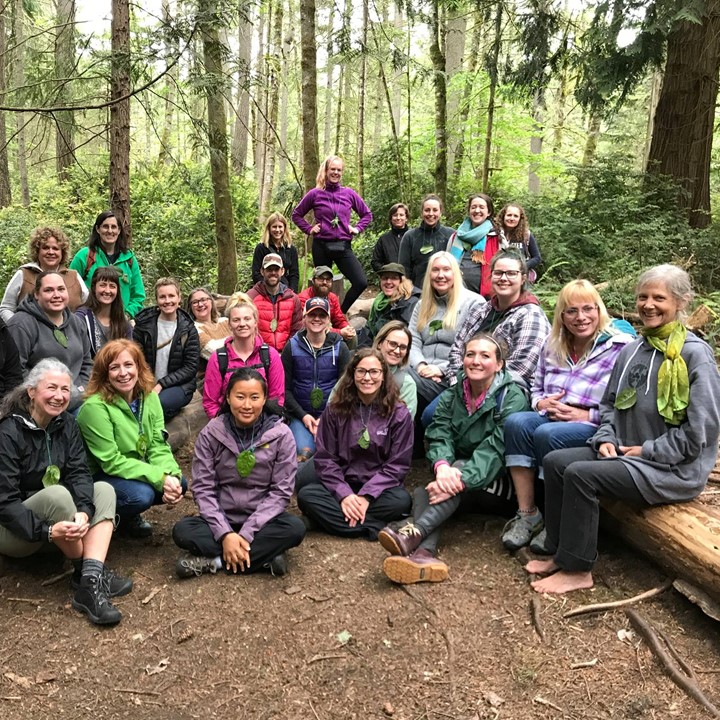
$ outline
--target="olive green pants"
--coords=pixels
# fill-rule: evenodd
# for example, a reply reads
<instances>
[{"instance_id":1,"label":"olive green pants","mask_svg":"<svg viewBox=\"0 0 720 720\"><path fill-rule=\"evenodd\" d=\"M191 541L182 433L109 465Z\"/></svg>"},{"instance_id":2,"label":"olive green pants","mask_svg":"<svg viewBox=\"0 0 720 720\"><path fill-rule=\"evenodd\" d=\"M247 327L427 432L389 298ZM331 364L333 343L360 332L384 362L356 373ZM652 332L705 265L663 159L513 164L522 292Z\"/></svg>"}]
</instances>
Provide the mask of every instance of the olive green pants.
<instances>
[{"instance_id":1,"label":"olive green pants","mask_svg":"<svg viewBox=\"0 0 720 720\"><path fill-rule=\"evenodd\" d=\"M77 510L72 496L67 488L61 485L55 485L39 491L24 501L23 505L49 524L64 521L72 521ZM38 551L47 543L47 539L37 542L32 542L22 539L5 527L0 524L0 554L17 558L30 556ZM114 521L115 513L115 492L110 484L103 482L95 482L94 487L94 497L95 513L90 522L91 527L102 521L109 520Z\"/></svg>"}]
</instances>

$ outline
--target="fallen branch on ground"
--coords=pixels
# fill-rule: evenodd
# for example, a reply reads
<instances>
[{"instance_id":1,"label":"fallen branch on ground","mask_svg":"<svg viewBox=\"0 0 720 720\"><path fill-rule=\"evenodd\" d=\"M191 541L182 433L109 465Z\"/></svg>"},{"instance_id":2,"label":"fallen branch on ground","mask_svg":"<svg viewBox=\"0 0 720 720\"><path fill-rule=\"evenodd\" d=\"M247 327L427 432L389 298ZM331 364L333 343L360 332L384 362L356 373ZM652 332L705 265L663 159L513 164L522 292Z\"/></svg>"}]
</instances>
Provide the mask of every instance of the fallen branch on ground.
<instances>
[{"instance_id":1,"label":"fallen branch on ground","mask_svg":"<svg viewBox=\"0 0 720 720\"><path fill-rule=\"evenodd\" d=\"M579 607L569 611L562 616L566 619L575 616L614 609L634 604L650 598L660 594L672 587L673 580L670 579L661 585L633 597L615 601L593 604Z\"/></svg>"},{"instance_id":2,"label":"fallen branch on ground","mask_svg":"<svg viewBox=\"0 0 720 720\"><path fill-rule=\"evenodd\" d=\"M530 608L532 623L535 630L541 642L545 643L545 636L540 617L541 606L540 599L537 595L532 595L530 602Z\"/></svg>"},{"instance_id":3,"label":"fallen branch on ground","mask_svg":"<svg viewBox=\"0 0 720 720\"><path fill-rule=\"evenodd\" d=\"M74 569L70 568L60 573L50 577L41 582L41 586L44 587L49 586L58 582L70 576L74 573Z\"/></svg>"}]
</instances>

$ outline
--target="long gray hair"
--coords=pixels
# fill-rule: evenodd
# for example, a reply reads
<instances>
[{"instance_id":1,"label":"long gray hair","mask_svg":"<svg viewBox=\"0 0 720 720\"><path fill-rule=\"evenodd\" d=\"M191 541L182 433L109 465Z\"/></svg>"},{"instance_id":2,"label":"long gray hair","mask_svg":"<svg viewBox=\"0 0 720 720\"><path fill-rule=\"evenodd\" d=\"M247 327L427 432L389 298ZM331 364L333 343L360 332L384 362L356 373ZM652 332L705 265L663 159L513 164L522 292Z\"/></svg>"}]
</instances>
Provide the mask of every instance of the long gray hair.
<instances>
[{"instance_id":1,"label":"long gray hair","mask_svg":"<svg viewBox=\"0 0 720 720\"><path fill-rule=\"evenodd\" d=\"M30 412L30 398L27 391L31 388L36 388L44 377L50 373L62 373L68 375L72 382L72 374L67 366L55 358L48 358L40 361L30 370L21 384L7 394L0 405L0 418L3 418L18 410Z\"/></svg>"}]
</instances>

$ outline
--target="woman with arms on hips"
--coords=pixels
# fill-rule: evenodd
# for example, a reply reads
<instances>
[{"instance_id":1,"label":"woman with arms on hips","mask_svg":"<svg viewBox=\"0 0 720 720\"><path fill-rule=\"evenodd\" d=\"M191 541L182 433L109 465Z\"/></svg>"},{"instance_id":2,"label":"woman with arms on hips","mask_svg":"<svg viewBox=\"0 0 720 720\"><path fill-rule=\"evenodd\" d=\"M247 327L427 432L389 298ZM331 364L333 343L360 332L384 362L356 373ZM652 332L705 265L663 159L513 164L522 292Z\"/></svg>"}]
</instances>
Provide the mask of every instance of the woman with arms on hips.
<instances>
[{"instance_id":1,"label":"woman with arms on hips","mask_svg":"<svg viewBox=\"0 0 720 720\"><path fill-rule=\"evenodd\" d=\"M600 406L600 426L587 447L553 451L544 458L546 498L545 517L548 544L554 552L553 559L532 561L526 565L527 572L549 575L531 584L537 592L561 593L593 587L592 569L597 559L599 497L610 497L640 507L689 501L701 493L716 462L720 420L720 378L711 347L684 327L685 312L694 295L687 272L668 263L651 268L641 275L636 286L636 307L642 323L641 337L625 346L617 359Z\"/></svg>"},{"instance_id":2,"label":"woman with arms on hips","mask_svg":"<svg viewBox=\"0 0 720 720\"><path fill-rule=\"evenodd\" d=\"M153 531L152 525L140 515L152 506L163 503L172 506L179 502L187 487L179 467L165 438L162 408L157 393L153 392L154 378L138 345L131 340L113 340L106 344L96 357L85 400L78 414L78 421L88 453L88 462L95 481L105 481L114 487L117 497L117 513L120 519L118 530L136 538L149 537Z\"/></svg>"},{"instance_id":3,"label":"woman with arms on hips","mask_svg":"<svg viewBox=\"0 0 720 720\"><path fill-rule=\"evenodd\" d=\"M312 238L312 253L314 266L325 266L332 267L334 262L351 285L341 305L342 310L345 314L368 285L364 271L351 246L352 239L368 227L372 221L372 213L360 196L353 190L340 184L344 168L344 161L336 156L329 156L321 165L318 171L315 187L306 194L292 213L292 220L305 234ZM312 210L314 215L314 224L310 224L304 217ZM350 223L352 210L359 218L356 226Z\"/></svg>"},{"instance_id":4,"label":"woman with arms on hips","mask_svg":"<svg viewBox=\"0 0 720 720\"><path fill-rule=\"evenodd\" d=\"M313 459L305 463L298 481L297 505L308 519L330 534L348 537L364 537L369 540L375 540L379 531L389 522L407 517L412 502L403 484L410 467L413 439L413 420L405 404L399 401L399 393L386 362L378 351L365 347L353 356L321 418L316 437L316 453Z\"/></svg>"},{"instance_id":5,"label":"woman with arms on hips","mask_svg":"<svg viewBox=\"0 0 720 720\"><path fill-rule=\"evenodd\" d=\"M542 460L550 451L563 448L584 446L597 429L600 418L599 405L620 350L636 335L630 326L624 322L633 333L621 332L613 323L597 290L586 280L573 280L564 286L557 297L552 328L543 347L535 374L531 396L532 411L511 415L505 426L505 461L513 481L518 503L518 513L503 529L502 542L507 549L516 550L532 542L531 550L541 549L544 543L543 518L535 503L535 476L542 480Z\"/></svg>"},{"instance_id":6,"label":"woman with arms on hips","mask_svg":"<svg viewBox=\"0 0 720 720\"><path fill-rule=\"evenodd\" d=\"M121 612L113 606L109 598L128 594L132 588L132 581L114 574L104 563L112 535L115 512L115 495L111 486L103 482L94 483L88 470L81 436L74 418L67 411L73 381L67 367L56 359L44 359L30 370L23 384L7 396L0 411L0 554L23 559L53 543L73 563L74 571L70 584L75 591L72 605L96 624L115 624L121 620Z\"/></svg>"},{"instance_id":7,"label":"woman with arms on hips","mask_svg":"<svg viewBox=\"0 0 720 720\"><path fill-rule=\"evenodd\" d=\"M512 414L527 409L527 403L522 392L504 368L503 349L490 335L480 334L467 341L461 378L453 388L442 394L432 423L426 432L429 448L427 456L434 470L434 479L425 487L414 490L413 521L396 530L387 526L379 535L380 542L392 555L384 561L383 569L388 578L400 584L426 581L435 582L447 579L447 565L436 557L440 526L464 503L478 505L482 511L505 514L513 508L511 484L504 471L503 425Z\"/></svg>"},{"instance_id":8,"label":"woman with arms on hips","mask_svg":"<svg viewBox=\"0 0 720 720\"><path fill-rule=\"evenodd\" d=\"M190 554L177 559L176 574L181 578L191 578L206 573L214 574L224 567L227 572L246 574L266 570L275 575L284 575L287 571L286 551L300 544L305 534L304 522L286 511L293 491L297 466L294 442L289 428L283 424L279 406L268 399L266 381L255 369L241 368L233 372L229 381L221 413L204 427L196 441L192 466L193 496L199 511L199 516L185 518L174 525L173 536L175 543Z\"/></svg>"}]
</instances>

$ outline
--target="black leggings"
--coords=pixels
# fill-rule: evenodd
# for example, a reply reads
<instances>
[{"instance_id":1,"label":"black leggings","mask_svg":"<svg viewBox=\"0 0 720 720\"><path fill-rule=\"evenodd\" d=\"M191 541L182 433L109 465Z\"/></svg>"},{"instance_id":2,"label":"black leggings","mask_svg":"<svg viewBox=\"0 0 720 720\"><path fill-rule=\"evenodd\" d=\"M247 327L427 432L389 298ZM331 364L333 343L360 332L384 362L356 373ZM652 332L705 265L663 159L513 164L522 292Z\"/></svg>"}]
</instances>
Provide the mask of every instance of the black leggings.
<instances>
[{"instance_id":1,"label":"black leggings","mask_svg":"<svg viewBox=\"0 0 720 720\"><path fill-rule=\"evenodd\" d=\"M367 287L367 279L362 266L353 252L350 242L328 242L314 237L312 247L313 262L315 266L325 265L332 268L333 261L352 285L346 294L341 306L341 310L346 313Z\"/></svg>"}]
</instances>

